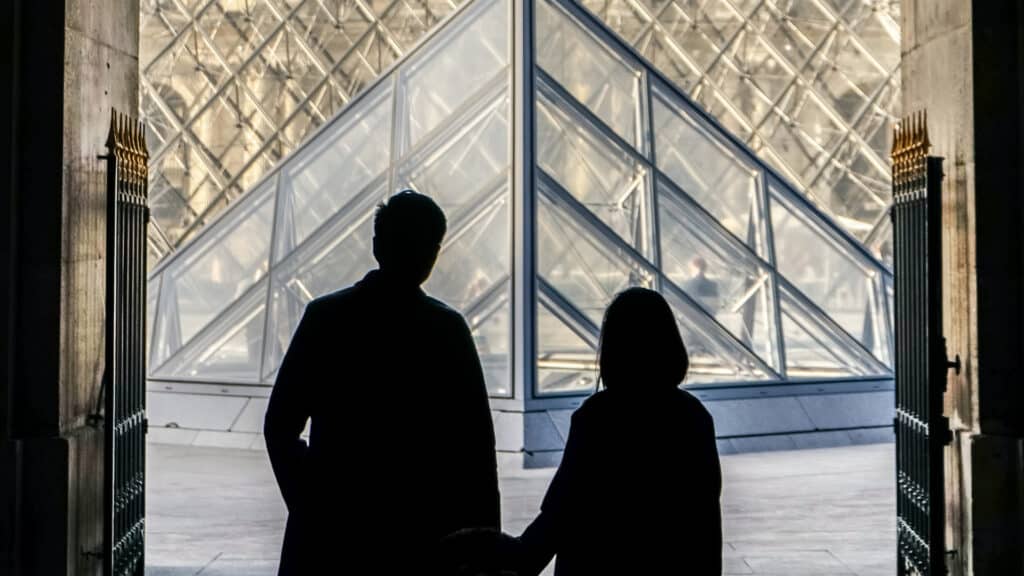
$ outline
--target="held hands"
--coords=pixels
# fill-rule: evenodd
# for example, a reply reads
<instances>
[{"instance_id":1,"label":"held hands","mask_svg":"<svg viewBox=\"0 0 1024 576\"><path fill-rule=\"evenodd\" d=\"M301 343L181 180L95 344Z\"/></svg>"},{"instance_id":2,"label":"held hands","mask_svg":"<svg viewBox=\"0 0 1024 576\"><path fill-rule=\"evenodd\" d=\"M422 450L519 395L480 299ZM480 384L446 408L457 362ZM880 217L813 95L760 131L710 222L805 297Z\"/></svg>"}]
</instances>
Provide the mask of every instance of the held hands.
<instances>
[{"instance_id":1,"label":"held hands","mask_svg":"<svg viewBox=\"0 0 1024 576\"><path fill-rule=\"evenodd\" d=\"M521 574L519 567L522 556L521 545L519 539L490 528L470 528L457 531L444 538L440 544L438 557L434 574L438 576L517 576Z\"/></svg>"}]
</instances>

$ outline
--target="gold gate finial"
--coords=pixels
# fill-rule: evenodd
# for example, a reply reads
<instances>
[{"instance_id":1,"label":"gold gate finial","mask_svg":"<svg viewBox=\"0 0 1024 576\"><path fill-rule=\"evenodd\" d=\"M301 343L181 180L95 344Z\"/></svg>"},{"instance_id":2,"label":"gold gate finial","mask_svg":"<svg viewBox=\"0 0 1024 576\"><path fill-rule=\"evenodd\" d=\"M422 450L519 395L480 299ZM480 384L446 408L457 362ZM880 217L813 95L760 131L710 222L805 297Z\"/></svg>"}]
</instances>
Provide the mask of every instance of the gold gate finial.
<instances>
[{"instance_id":1,"label":"gold gate finial","mask_svg":"<svg viewBox=\"0 0 1024 576\"><path fill-rule=\"evenodd\" d=\"M900 185L909 174L913 173L915 168L925 162L931 146L927 126L927 110L921 110L902 118L893 128L893 136L891 152L893 184L895 190L898 194Z\"/></svg>"}]
</instances>

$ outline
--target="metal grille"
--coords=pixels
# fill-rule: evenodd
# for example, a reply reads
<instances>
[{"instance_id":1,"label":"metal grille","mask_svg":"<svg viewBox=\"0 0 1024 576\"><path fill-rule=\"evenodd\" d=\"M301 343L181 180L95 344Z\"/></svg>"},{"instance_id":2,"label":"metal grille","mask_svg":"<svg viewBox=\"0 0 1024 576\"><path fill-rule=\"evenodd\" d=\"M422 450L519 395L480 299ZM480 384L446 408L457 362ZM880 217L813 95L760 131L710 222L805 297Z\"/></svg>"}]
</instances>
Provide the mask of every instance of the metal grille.
<instances>
[{"instance_id":1,"label":"metal grille","mask_svg":"<svg viewBox=\"0 0 1024 576\"><path fill-rule=\"evenodd\" d=\"M949 436L948 420L942 415L947 363L941 328L941 200L942 159L926 155L929 147L925 115L921 114L902 121L894 133L893 158L895 256L896 416L897 502L900 574L940 575L946 573L944 562L944 519L943 450Z\"/></svg>"},{"instance_id":2,"label":"metal grille","mask_svg":"<svg viewBox=\"0 0 1024 576\"><path fill-rule=\"evenodd\" d=\"M146 249L148 152L146 148L144 128L141 122L113 110L108 141L107 212L106 372L105 389L106 449L106 488L105 573L109 575L142 575L144 571L145 495L145 357Z\"/></svg>"}]
</instances>

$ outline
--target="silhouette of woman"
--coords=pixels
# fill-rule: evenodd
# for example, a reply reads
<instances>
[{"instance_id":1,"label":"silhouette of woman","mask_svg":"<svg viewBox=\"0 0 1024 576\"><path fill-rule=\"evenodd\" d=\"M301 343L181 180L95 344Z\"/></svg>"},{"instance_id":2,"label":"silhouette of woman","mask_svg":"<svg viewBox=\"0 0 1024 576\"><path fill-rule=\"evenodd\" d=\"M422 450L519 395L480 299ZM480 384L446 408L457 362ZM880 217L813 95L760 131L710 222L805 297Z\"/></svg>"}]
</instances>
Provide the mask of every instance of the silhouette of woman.
<instances>
[{"instance_id":1,"label":"silhouette of woman","mask_svg":"<svg viewBox=\"0 0 1024 576\"><path fill-rule=\"evenodd\" d=\"M721 575L722 542L720 505L721 477L712 417L695 397L678 387L687 373L689 360L672 312L660 293L633 287L619 294L607 309L602 326L599 365L603 389L587 399L574 414L563 458L543 501L540 514L521 536L521 574L538 574L556 554L555 576L611 574L652 574Z\"/></svg>"}]
</instances>

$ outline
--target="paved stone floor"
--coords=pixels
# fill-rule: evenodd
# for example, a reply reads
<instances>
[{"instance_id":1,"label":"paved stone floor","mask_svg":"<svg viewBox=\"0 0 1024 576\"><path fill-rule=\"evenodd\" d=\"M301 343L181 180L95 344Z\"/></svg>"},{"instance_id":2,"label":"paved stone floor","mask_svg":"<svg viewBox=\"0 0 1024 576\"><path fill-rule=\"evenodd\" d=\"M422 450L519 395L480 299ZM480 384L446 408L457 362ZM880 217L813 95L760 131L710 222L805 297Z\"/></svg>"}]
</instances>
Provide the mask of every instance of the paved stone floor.
<instances>
[{"instance_id":1,"label":"paved stone floor","mask_svg":"<svg viewBox=\"0 0 1024 576\"><path fill-rule=\"evenodd\" d=\"M893 444L872 445L786 452L769 452L723 456L722 462L725 485L723 493L726 575L757 574L788 576L892 575L895 571ZM285 513L264 452L152 444L149 453L147 576L257 576L274 575ZM502 474L504 531L518 535L534 514L554 470L518 470Z\"/></svg>"}]
</instances>

